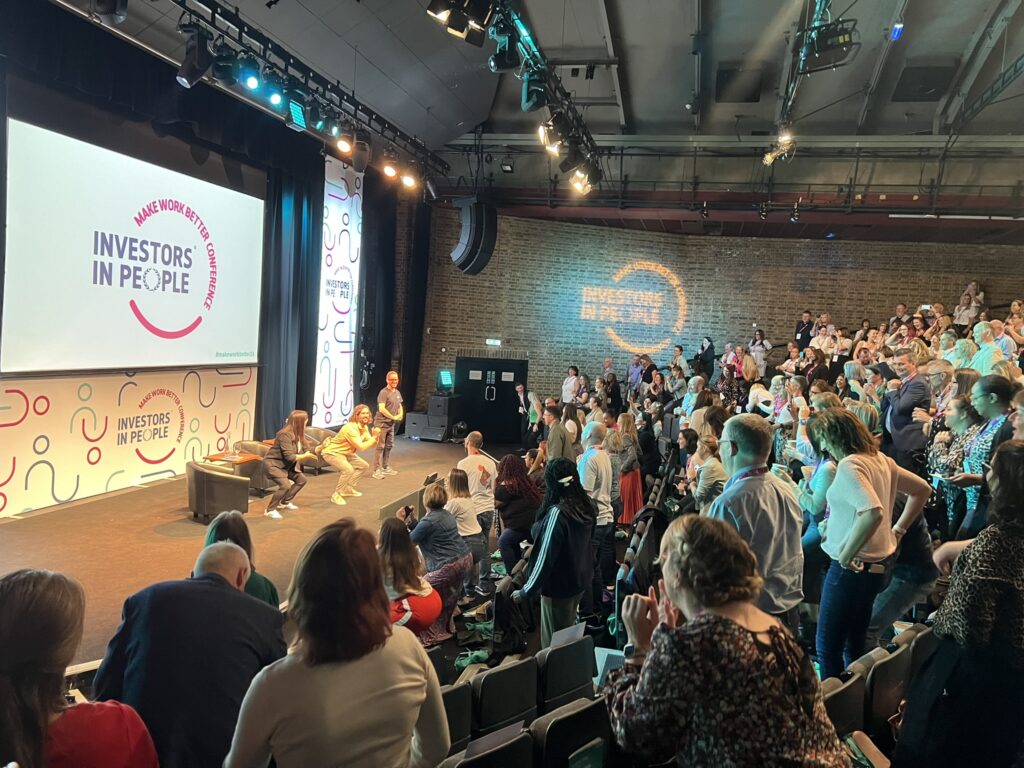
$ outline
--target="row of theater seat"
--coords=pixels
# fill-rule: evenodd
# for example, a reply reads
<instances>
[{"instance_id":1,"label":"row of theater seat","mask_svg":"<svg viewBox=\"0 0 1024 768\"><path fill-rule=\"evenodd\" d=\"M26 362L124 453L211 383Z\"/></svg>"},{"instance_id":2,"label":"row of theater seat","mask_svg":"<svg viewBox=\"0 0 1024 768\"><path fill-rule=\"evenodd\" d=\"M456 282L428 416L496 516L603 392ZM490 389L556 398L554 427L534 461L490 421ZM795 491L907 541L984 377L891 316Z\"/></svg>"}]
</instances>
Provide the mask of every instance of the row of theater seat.
<instances>
[{"instance_id":1,"label":"row of theater seat","mask_svg":"<svg viewBox=\"0 0 1024 768\"><path fill-rule=\"evenodd\" d=\"M865 732L874 744L889 752L893 744L889 719L898 712L900 702L907 696L911 682L937 647L938 639L930 626L917 624L900 633L888 648L876 648L849 665L840 678L829 678L821 682L826 709L840 737L857 732Z\"/></svg>"},{"instance_id":2,"label":"row of theater seat","mask_svg":"<svg viewBox=\"0 0 1024 768\"><path fill-rule=\"evenodd\" d=\"M591 637L585 636L570 643L541 650L536 656L510 662L477 674L470 681L442 687L452 746L450 754L454 757L466 750L472 739L478 739L518 723L529 726L540 716L545 723L554 722L553 716L565 708L592 701L595 693L593 679L596 674L594 645ZM452 766L462 763L449 761Z\"/></svg>"}]
</instances>

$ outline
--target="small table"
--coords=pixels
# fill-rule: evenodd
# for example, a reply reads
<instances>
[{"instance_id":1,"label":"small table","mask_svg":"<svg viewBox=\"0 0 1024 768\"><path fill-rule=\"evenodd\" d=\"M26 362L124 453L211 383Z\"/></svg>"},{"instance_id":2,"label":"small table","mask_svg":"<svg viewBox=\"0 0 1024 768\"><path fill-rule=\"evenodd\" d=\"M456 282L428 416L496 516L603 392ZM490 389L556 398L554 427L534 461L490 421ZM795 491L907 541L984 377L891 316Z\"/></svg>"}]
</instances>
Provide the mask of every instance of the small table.
<instances>
[{"instance_id":1,"label":"small table","mask_svg":"<svg viewBox=\"0 0 1024 768\"><path fill-rule=\"evenodd\" d=\"M250 479L250 489L252 485L252 480L262 461L262 457L257 454L242 452L221 452L204 457L204 461L230 465L232 469L232 474Z\"/></svg>"}]
</instances>

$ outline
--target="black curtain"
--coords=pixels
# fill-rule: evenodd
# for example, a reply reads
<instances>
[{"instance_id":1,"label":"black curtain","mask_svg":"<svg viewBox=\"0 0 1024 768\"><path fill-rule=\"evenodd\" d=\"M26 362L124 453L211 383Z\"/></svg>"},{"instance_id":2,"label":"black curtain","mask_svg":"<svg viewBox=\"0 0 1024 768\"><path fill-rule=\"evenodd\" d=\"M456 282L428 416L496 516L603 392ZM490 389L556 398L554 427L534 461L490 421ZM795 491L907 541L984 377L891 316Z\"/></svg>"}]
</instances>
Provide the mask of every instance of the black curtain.
<instances>
[{"instance_id":1,"label":"black curtain","mask_svg":"<svg viewBox=\"0 0 1024 768\"><path fill-rule=\"evenodd\" d=\"M405 302L405 319L403 331L404 347L402 351L400 376L403 383L403 398L410 404L416 402L419 374L430 256L431 220L431 206L421 202L414 208L413 239L406 296L397 299Z\"/></svg>"},{"instance_id":2,"label":"black curtain","mask_svg":"<svg viewBox=\"0 0 1024 768\"><path fill-rule=\"evenodd\" d=\"M324 163L322 142L290 130L281 121L202 83L191 89L182 88L175 82L175 68L72 13L42 0L0 0L0 65L40 87L139 123L149 123L157 136L172 135L197 148L204 148L267 171L265 243L261 316L260 369L254 429L257 436L272 435L292 408L310 408L314 390L317 286L320 259ZM57 109L48 122L55 129L75 136L75 125L63 125ZM393 236L391 256L393 274Z\"/></svg>"},{"instance_id":3,"label":"black curtain","mask_svg":"<svg viewBox=\"0 0 1024 768\"><path fill-rule=\"evenodd\" d=\"M386 182L375 169L368 169L364 177L363 220L364 310L361 334L363 361L373 365L373 370L366 378L366 385L360 396L360 402L373 402L378 391L385 386L385 378L390 366L394 332L395 280L395 259L397 195L394 185ZM411 401L402 390L407 403Z\"/></svg>"}]
</instances>

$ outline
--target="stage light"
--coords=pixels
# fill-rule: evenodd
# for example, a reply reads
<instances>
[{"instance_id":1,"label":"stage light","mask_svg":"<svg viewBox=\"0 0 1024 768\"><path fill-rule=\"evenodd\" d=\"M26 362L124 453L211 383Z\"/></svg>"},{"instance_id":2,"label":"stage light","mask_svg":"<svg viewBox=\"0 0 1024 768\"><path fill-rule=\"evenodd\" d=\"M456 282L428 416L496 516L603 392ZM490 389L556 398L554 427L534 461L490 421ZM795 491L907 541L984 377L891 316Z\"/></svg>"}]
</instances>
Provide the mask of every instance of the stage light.
<instances>
[{"instance_id":1,"label":"stage light","mask_svg":"<svg viewBox=\"0 0 1024 768\"><path fill-rule=\"evenodd\" d=\"M597 183L603 178L603 174L599 166L597 161L591 158L587 158L575 170L571 179L570 184L577 193L584 195L588 194Z\"/></svg>"},{"instance_id":2,"label":"stage light","mask_svg":"<svg viewBox=\"0 0 1024 768\"><path fill-rule=\"evenodd\" d=\"M234 50L222 38L217 41L214 47L212 74L215 80L226 86L232 86L237 82L239 67L237 56Z\"/></svg>"},{"instance_id":3,"label":"stage light","mask_svg":"<svg viewBox=\"0 0 1024 768\"><path fill-rule=\"evenodd\" d=\"M249 55L245 55L238 58L238 78L241 83L251 91L257 90L260 86L260 66L256 59Z\"/></svg>"},{"instance_id":4,"label":"stage light","mask_svg":"<svg viewBox=\"0 0 1024 768\"><path fill-rule=\"evenodd\" d=\"M456 9L452 9L448 16L447 25L447 31L454 36L466 39L469 28L469 18L464 11Z\"/></svg>"},{"instance_id":5,"label":"stage light","mask_svg":"<svg viewBox=\"0 0 1024 768\"><path fill-rule=\"evenodd\" d=\"M553 155L559 155L562 142L567 136L571 127L568 120L560 110L555 110L551 114L549 119L541 124L538 129L538 135L547 152Z\"/></svg>"},{"instance_id":6,"label":"stage light","mask_svg":"<svg viewBox=\"0 0 1024 768\"><path fill-rule=\"evenodd\" d=\"M707 200L706 202L705 200L701 209L701 215L702 219L708 219L710 215L710 211Z\"/></svg>"},{"instance_id":7,"label":"stage light","mask_svg":"<svg viewBox=\"0 0 1024 768\"><path fill-rule=\"evenodd\" d=\"M499 165L503 173L509 174L514 173L514 164L512 158L506 157L500 161Z\"/></svg>"},{"instance_id":8,"label":"stage light","mask_svg":"<svg viewBox=\"0 0 1024 768\"><path fill-rule=\"evenodd\" d=\"M364 172L370 163L371 157L371 145L369 132L358 130L354 134L355 141L352 154L352 159L353 169L357 172Z\"/></svg>"},{"instance_id":9,"label":"stage light","mask_svg":"<svg viewBox=\"0 0 1024 768\"><path fill-rule=\"evenodd\" d=\"M516 69L521 65L522 60L517 50L514 47L508 46L503 48L499 47L495 54L489 57L488 62L489 69L493 73L500 73Z\"/></svg>"},{"instance_id":10,"label":"stage light","mask_svg":"<svg viewBox=\"0 0 1024 768\"><path fill-rule=\"evenodd\" d=\"M319 104L314 98L307 102L306 108L306 112L309 124L313 129L319 132L324 132L327 126L327 119L326 114Z\"/></svg>"},{"instance_id":11,"label":"stage light","mask_svg":"<svg viewBox=\"0 0 1024 768\"><path fill-rule=\"evenodd\" d=\"M784 131L779 133L777 143L764 154L763 161L764 166L770 166L778 159L791 157L795 149L795 140L789 132Z\"/></svg>"},{"instance_id":12,"label":"stage light","mask_svg":"<svg viewBox=\"0 0 1024 768\"><path fill-rule=\"evenodd\" d=\"M336 142L336 146L339 151L346 155L350 154L353 150L355 141L352 127L350 123L346 123L342 128L340 133L337 137Z\"/></svg>"},{"instance_id":13,"label":"stage light","mask_svg":"<svg viewBox=\"0 0 1024 768\"><path fill-rule=\"evenodd\" d=\"M325 122L324 132L331 136L332 138L336 138L340 133L341 128L336 114L328 115Z\"/></svg>"},{"instance_id":14,"label":"stage light","mask_svg":"<svg viewBox=\"0 0 1024 768\"><path fill-rule=\"evenodd\" d=\"M443 25L447 23L454 5L453 0L431 0L427 8L427 14Z\"/></svg>"},{"instance_id":15,"label":"stage light","mask_svg":"<svg viewBox=\"0 0 1024 768\"><path fill-rule=\"evenodd\" d=\"M768 213L768 207L766 203L762 203L759 205L758 212L759 218L763 221L767 219Z\"/></svg>"},{"instance_id":16,"label":"stage light","mask_svg":"<svg viewBox=\"0 0 1024 768\"><path fill-rule=\"evenodd\" d=\"M570 173L576 170L580 165L584 158L575 145L569 144L566 156L559 164L559 168L562 173Z\"/></svg>"},{"instance_id":17,"label":"stage light","mask_svg":"<svg viewBox=\"0 0 1024 768\"><path fill-rule=\"evenodd\" d=\"M897 41L902 37L904 30L904 23L901 21L894 24L891 30L890 34L890 38L893 42Z\"/></svg>"},{"instance_id":18,"label":"stage light","mask_svg":"<svg viewBox=\"0 0 1024 768\"><path fill-rule=\"evenodd\" d=\"M491 21L494 14L494 3L490 0L465 0L464 7L471 26L481 29L486 29Z\"/></svg>"},{"instance_id":19,"label":"stage light","mask_svg":"<svg viewBox=\"0 0 1024 768\"><path fill-rule=\"evenodd\" d=\"M290 128L297 131L304 131L308 124L306 109L306 95L299 88L286 88L285 95L287 103L286 118L286 125Z\"/></svg>"},{"instance_id":20,"label":"stage light","mask_svg":"<svg viewBox=\"0 0 1024 768\"><path fill-rule=\"evenodd\" d=\"M384 156L383 172L387 178L395 179L398 175L398 159L397 154L392 147L385 151Z\"/></svg>"},{"instance_id":21,"label":"stage light","mask_svg":"<svg viewBox=\"0 0 1024 768\"><path fill-rule=\"evenodd\" d=\"M275 72L271 70L264 71L263 80L264 88L267 99L272 106L279 107L284 103L283 86L281 77Z\"/></svg>"},{"instance_id":22,"label":"stage light","mask_svg":"<svg viewBox=\"0 0 1024 768\"><path fill-rule=\"evenodd\" d=\"M471 22L465 37L466 42L478 48L483 47L486 40L486 32L484 29L476 27Z\"/></svg>"},{"instance_id":23,"label":"stage light","mask_svg":"<svg viewBox=\"0 0 1024 768\"><path fill-rule=\"evenodd\" d=\"M109 26L119 24L125 21L127 17L128 0L93 0L93 4L92 9L94 14L105 24Z\"/></svg>"},{"instance_id":24,"label":"stage light","mask_svg":"<svg viewBox=\"0 0 1024 768\"><path fill-rule=\"evenodd\" d=\"M416 188L418 181L412 168L406 168L401 175L401 184L407 189L412 189Z\"/></svg>"},{"instance_id":25,"label":"stage light","mask_svg":"<svg viewBox=\"0 0 1024 768\"><path fill-rule=\"evenodd\" d=\"M794 204L792 211L790 215L790 219L791 223L798 223L800 214L799 209L799 201Z\"/></svg>"},{"instance_id":26,"label":"stage light","mask_svg":"<svg viewBox=\"0 0 1024 768\"><path fill-rule=\"evenodd\" d=\"M529 113L547 105L547 93L546 82L542 72L528 71L523 77L521 104L521 110Z\"/></svg>"},{"instance_id":27,"label":"stage light","mask_svg":"<svg viewBox=\"0 0 1024 768\"><path fill-rule=\"evenodd\" d=\"M427 178L425 182L426 190L431 200L437 200L439 196L435 180L431 178Z\"/></svg>"},{"instance_id":28,"label":"stage light","mask_svg":"<svg viewBox=\"0 0 1024 768\"><path fill-rule=\"evenodd\" d=\"M834 232L830 231L825 233L824 237L827 239L835 239L838 235Z\"/></svg>"},{"instance_id":29,"label":"stage light","mask_svg":"<svg viewBox=\"0 0 1024 768\"><path fill-rule=\"evenodd\" d=\"M202 79L213 63L213 58L210 51L208 38L198 25L191 23L186 23L178 26L178 32L187 35L186 53L176 77L177 82L183 87L190 88Z\"/></svg>"}]
</instances>

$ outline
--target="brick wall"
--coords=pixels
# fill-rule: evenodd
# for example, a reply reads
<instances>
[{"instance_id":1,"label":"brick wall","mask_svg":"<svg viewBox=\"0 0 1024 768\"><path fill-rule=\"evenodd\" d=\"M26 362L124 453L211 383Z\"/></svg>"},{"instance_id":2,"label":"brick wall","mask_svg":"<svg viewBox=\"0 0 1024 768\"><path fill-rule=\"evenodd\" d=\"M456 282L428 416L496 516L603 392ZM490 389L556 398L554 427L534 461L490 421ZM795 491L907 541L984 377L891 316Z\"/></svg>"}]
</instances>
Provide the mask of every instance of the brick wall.
<instances>
[{"instance_id":1,"label":"brick wall","mask_svg":"<svg viewBox=\"0 0 1024 768\"><path fill-rule=\"evenodd\" d=\"M454 367L457 352L486 352L485 338L502 338L502 353L529 358L531 389L556 395L569 363L594 376L605 356L612 356L621 378L630 354L616 343L609 328L621 337L621 346L639 351L663 345L654 360L666 364L673 344L682 343L687 357L694 355L703 335L711 336L720 352L725 341L748 342L755 321L774 345L785 345L802 310L830 311L834 322L853 330L865 316L876 323L891 316L897 301L912 307L941 300L950 310L971 278L981 280L991 304L1007 303L1024 292L1020 247L696 237L638 232L568 223L499 217L497 245L489 266L478 276L466 276L453 267L449 254L459 235L458 212L436 208L433 215L430 272L417 406L422 408L438 367ZM637 295L662 303L657 315L641 308L616 303ZM679 300L673 279L684 296L685 316L679 333L671 332L678 319ZM649 263L613 281L614 274L637 262Z\"/></svg>"}]
</instances>

